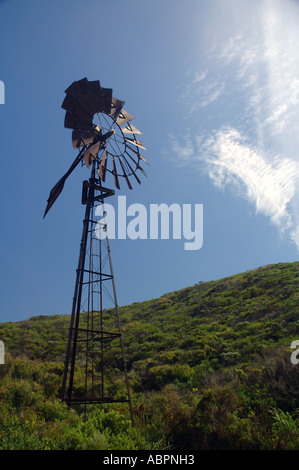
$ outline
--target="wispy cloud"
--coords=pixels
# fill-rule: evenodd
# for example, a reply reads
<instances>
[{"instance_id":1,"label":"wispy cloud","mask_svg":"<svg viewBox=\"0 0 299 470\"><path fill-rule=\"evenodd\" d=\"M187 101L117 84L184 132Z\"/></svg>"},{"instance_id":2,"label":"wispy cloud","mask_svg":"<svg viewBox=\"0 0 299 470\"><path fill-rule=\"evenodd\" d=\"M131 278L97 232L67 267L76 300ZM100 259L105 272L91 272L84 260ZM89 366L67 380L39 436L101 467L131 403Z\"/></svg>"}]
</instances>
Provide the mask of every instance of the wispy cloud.
<instances>
[{"instance_id":1,"label":"wispy cloud","mask_svg":"<svg viewBox=\"0 0 299 470\"><path fill-rule=\"evenodd\" d=\"M218 100L218 99L222 94L225 89L225 83L221 79L217 78L206 71L202 71L200 72L195 72L191 78L190 82L185 85L185 88L181 96L181 99L184 100L187 105L188 113L189 116L198 111L198 109L203 108Z\"/></svg>"},{"instance_id":2,"label":"wispy cloud","mask_svg":"<svg viewBox=\"0 0 299 470\"><path fill-rule=\"evenodd\" d=\"M185 136L182 142L177 139L173 134L169 134L168 137L170 143L170 147L173 151L175 157L176 163L180 166L184 166L188 162L195 159L195 155L194 148L193 144L189 135Z\"/></svg>"},{"instance_id":3,"label":"wispy cloud","mask_svg":"<svg viewBox=\"0 0 299 470\"><path fill-rule=\"evenodd\" d=\"M246 198L255 208L256 212L269 217L272 223L277 226L282 234L289 232L292 240L299 246L299 226L293 216L291 203L295 195L299 180L299 163L290 158L265 152L250 143L247 138L236 129L229 127L224 127L206 137L197 136L192 140L190 136L185 137L185 145L182 146L174 136L171 137L172 150L180 159L180 164L190 165L191 164L209 176L214 185L222 190L228 187L238 196Z\"/></svg>"},{"instance_id":4,"label":"wispy cloud","mask_svg":"<svg viewBox=\"0 0 299 470\"><path fill-rule=\"evenodd\" d=\"M256 212L266 215L282 232L288 231L292 240L299 246L299 219L298 210L299 190L299 131L299 52L298 48L299 36L298 24L299 8L292 0L281 2L274 0L263 0L256 4L256 12L254 17L241 23L237 21L225 41L217 42L217 36L213 47L205 61L204 69L195 71L189 87L186 87L186 96L193 105L188 108L190 113L196 113L200 120L205 117L203 113L213 103L218 129L193 127L184 142L179 142L177 137L171 140L172 148L180 160L180 164L196 164L197 168L207 173L215 186L222 189L229 186L239 196L245 197L256 208ZM245 0L235 9L250 7L250 3Z\"/></svg>"},{"instance_id":5,"label":"wispy cloud","mask_svg":"<svg viewBox=\"0 0 299 470\"><path fill-rule=\"evenodd\" d=\"M292 219L288 206L295 194L299 176L299 164L293 160L279 155L268 154L250 144L240 132L233 128L222 128L201 144L198 149L200 157L205 163L205 169L216 186L223 189L227 185L239 195L245 197L255 206L257 212L270 217L271 221L283 230L293 229Z\"/></svg>"},{"instance_id":6,"label":"wispy cloud","mask_svg":"<svg viewBox=\"0 0 299 470\"><path fill-rule=\"evenodd\" d=\"M205 107L217 100L222 94L225 88L225 84L214 80L206 83L202 90L203 99L199 102L199 107Z\"/></svg>"},{"instance_id":7,"label":"wispy cloud","mask_svg":"<svg viewBox=\"0 0 299 470\"><path fill-rule=\"evenodd\" d=\"M297 45L299 38L297 23L299 10L296 16L292 18L292 2L286 1L285 6L286 11L283 12L281 2L279 7L276 1L271 2L263 1L263 7L259 11L260 15L259 22L255 30L249 28L242 34L238 34L232 39L230 48L224 47L220 55L220 60L228 66L235 65L236 76L240 86L248 91L246 110L254 118L259 135L266 141L273 135L289 134L295 131L294 123L298 120L299 74L298 70L299 58Z\"/></svg>"}]
</instances>

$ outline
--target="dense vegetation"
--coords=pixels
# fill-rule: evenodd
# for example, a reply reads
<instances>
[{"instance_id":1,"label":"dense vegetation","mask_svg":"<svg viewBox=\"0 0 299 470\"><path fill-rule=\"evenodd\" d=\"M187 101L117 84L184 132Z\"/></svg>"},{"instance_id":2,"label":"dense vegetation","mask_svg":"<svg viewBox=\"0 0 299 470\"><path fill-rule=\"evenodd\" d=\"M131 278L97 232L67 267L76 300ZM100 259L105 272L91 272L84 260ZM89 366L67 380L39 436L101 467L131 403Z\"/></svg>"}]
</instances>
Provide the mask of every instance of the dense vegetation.
<instances>
[{"instance_id":1,"label":"dense vegetation","mask_svg":"<svg viewBox=\"0 0 299 470\"><path fill-rule=\"evenodd\" d=\"M84 421L81 407L70 410L57 399L60 386L69 317L56 315L33 317L25 321L0 324L0 339L5 343L6 353L5 365L0 365L0 449L159 449L299 449L299 366L291 362L291 342L299 339L299 262L267 266L220 280L197 284L179 291L166 294L160 298L120 308L134 414L135 426L131 426L128 409L123 405L93 406Z\"/></svg>"}]
</instances>

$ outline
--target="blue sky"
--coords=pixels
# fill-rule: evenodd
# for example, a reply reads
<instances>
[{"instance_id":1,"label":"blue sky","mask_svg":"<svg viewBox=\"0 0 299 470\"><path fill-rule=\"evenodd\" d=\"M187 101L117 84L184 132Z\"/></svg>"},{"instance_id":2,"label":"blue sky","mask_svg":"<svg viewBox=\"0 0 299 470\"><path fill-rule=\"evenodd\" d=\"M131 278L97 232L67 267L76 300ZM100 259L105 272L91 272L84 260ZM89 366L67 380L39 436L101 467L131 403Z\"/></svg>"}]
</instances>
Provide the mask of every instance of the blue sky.
<instances>
[{"instance_id":1,"label":"blue sky","mask_svg":"<svg viewBox=\"0 0 299 470\"><path fill-rule=\"evenodd\" d=\"M77 168L67 182L63 192L45 219L43 215L50 190L71 164L76 154L71 143L71 131L64 128L64 112L61 108L65 89L74 81L86 77L90 80L100 80L102 86L112 88L114 96L125 101L125 110L135 116L134 125L142 131L141 140L147 149L144 155L150 164L140 186L131 191L124 187L116 195L127 195L127 204L138 203L148 206L155 203L204 204L204 246L198 251L184 251L184 240L111 240L114 271L119 304L124 305L152 298L203 281L217 279L272 263L297 261L299 238L298 186L299 166L298 150L299 70L298 31L299 3L292 0L242 0L235 2L224 0L153 0L149 2L142 0L53 0L47 3L36 0L0 0L0 79L5 83L5 104L0 105L1 161L1 298L0 321L16 321L36 315L70 313L84 210L81 204L81 181L89 177L86 167Z\"/></svg>"}]
</instances>

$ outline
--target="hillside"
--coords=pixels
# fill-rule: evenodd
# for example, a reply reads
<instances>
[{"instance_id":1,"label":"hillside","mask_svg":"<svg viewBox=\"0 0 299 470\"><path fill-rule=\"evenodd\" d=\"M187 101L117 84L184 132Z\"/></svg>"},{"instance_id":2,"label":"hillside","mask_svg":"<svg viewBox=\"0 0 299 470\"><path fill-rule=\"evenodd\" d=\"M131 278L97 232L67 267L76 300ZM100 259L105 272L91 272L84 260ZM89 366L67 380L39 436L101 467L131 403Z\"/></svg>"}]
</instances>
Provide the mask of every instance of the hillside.
<instances>
[{"instance_id":1,"label":"hillside","mask_svg":"<svg viewBox=\"0 0 299 470\"><path fill-rule=\"evenodd\" d=\"M93 409L84 424L80 409L70 411L57 399L65 350L69 316L37 316L24 321L0 324L0 339L5 343L7 364L0 366L0 448L60 449L85 448L122 449L299 449L299 366L291 363L291 342L299 338L299 262L271 265L216 281L207 282L164 295L157 299L121 307L120 311L135 418L135 428L130 426L127 410L114 406ZM115 393L121 392L119 383Z\"/></svg>"}]
</instances>

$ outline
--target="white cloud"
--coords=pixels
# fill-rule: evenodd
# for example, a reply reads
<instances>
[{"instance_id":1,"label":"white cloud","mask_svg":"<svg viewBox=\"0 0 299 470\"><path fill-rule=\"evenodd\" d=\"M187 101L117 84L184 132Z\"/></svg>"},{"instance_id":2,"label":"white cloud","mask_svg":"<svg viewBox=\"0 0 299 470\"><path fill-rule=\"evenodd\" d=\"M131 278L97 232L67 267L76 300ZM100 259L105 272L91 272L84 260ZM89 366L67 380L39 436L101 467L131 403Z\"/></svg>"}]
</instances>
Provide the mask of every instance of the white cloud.
<instances>
[{"instance_id":1,"label":"white cloud","mask_svg":"<svg viewBox=\"0 0 299 470\"><path fill-rule=\"evenodd\" d=\"M299 170L299 52L298 5L291 0L280 2L276 0L263 0L255 3L254 10L250 1L245 0L232 7L234 13L230 31L225 40L214 32L214 45L205 58L199 62L205 66L195 71L189 87L186 87L189 106L188 110L195 118L193 128L189 130L189 136L181 145L178 138L173 138L171 144L181 163L196 164L201 171L206 171L214 185L219 188L230 186L236 195L246 197L249 202L255 206L257 212L265 215L283 232L288 231L292 240L299 246L299 216L298 212L299 192L298 182ZM216 123L214 131L210 129L211 122ZM205 120L209 110L209 122Z\"/></svg>"},{"instance_id":2,"label":"white cloud","mask_svg":"<svg viewBox=\"0 0 299 470\"><path fill-rule=\"evenodd\" d=\"M232 33L224 40L215 34L215 45L201 61L204 65L204 70L194 70L190 83L186 88L189 100L194 105L189 108L189 112L198 112L200 107L205 107L219 100L224 95L234 102L240 101L240 94L243 93L243 118L255 121L257 135L266 140L271 136L294 133L298 134L298 127L297 123L299 108L299 52L298 48L299 36L298 22L299 16L299 10L295 3L290 0L279 2L275 0L262 0L255 4L255 15L251 16L253 12L251 3L245 0L237 6L231 7L232 12L236 17L235 23L232 23ZM244 19L245 11L248 10L248 18ZM228 121L233 119L233 116L227 116ZM222 124L232 124L232 122L226 122Z\"/></svg>"},{"instance_id":3,"label":"white cloud","mask_svg":"<svg viewBox=\"0 0 299 470\"><path fill-rule=\"evenodd\" d=\"M168 136L171 148L172 148L173 154L175 158L176 163L180 166L188 164L190 164L193 159L194 161L194 148L191 140L190 135L188 135L184 138L184 142L182 143L178 141L176 137L172 134L169 134Z\"/></svg>"},{"instance_id":4,"label":"white cloud","mask_svg":"<svg viewBox=\"0 0 299 470\"><path fill-rule=\"evenodd\" d=\"M247 138L234 128L224 127L206 137L197 136L192 143L190 136L186 137L185 144L181 145L173 135L171 139L172 150L180 164L191 164L208 174L214 185L220 189L228 187L237 195L245 198L255 206L256 212L269 217L272 223L278 227L281 233L289 232L291 239L299 245L299 227L292 213L292 201L296 193L299 177L299 163L289 158L265 152L249 143Z\"/></svg>"},{"instance_id":5,"label":"white cloud","mask_svg":"<svg viewBox=\"0 0 299 470\"><path fill-rule=\"evenodd\" d=\"M240 87L244 87L248 91L247 110L255 121L258 128L256 133L266 140L275 135L281 135L283 139L288 134L297 132L298 125L295 130L294 124L298 118L298 100L295 98L299 96L298 80L299 74L299 56L297 44L299 39L298 24L298 9L294 11L293 2L287 1L283 4L272 0L261 2L255 18L255 24L249 22L242 33L238 32L229 40L230 48L224 45L219 54L219 64L228 66L235 73Z\"/></svg>"},{"instance_id":6,"label":"white cloud","mask_svg":"<svg viewBox=\"0 0 299 470\"><path fill-rule=\"evenodd\" d=\"M207 71L203 71L205 72L195 73L195 74L192 81L192 85L198 84L199 83L206 78L207 74Z\"/></svg>"},{"instance_id":7,"label":"white cloud","mask_svg":"<svg viewBox=\"0 0 299 470\"><path fill-rule=\"evenodd\" d=\"M239 195L246 197L250 203L254 204L257 212L268 216L274 224L278 226L282 231L293 228L293 222L288 206L295 194L299 175L299 164L293 160L279 155L274 156L266 153L248 143L246 137L242 136L239 131L233 128L223 128L212 135L197 148L199 160L205 162L205 169L216 186L223 188L228 185Z\"/></svg>"},{"instance_id":8,"label":"white cloud","mask_svg":"<svg viewBox=\"0 0 299 470\"><path fill-rule=\"evenodd\" d=\"M202 93L203 97L199 102L199 106L201 107L205 107L209 105L218 99L222 94L225 88L225 84L217 81L210 81L203 87L202 88Z\"/></svg>"},{"instance_id":9,"label":"white cloud","mask_svg":"<svg viewBox=\"0 0 299 470\"><path fill-rule=\"evenodd\" d=\"M206 107L215 101L221 96L225 89L225 84L219 79L214 76L211 78L210 74L206 71L199 72L195 72L192 77L190 81L185 85L185 88L181 96L181 100L187 105L187 115L190 116L195 113L201 108L205 108Z\"/></svg>"}]
</instances>

